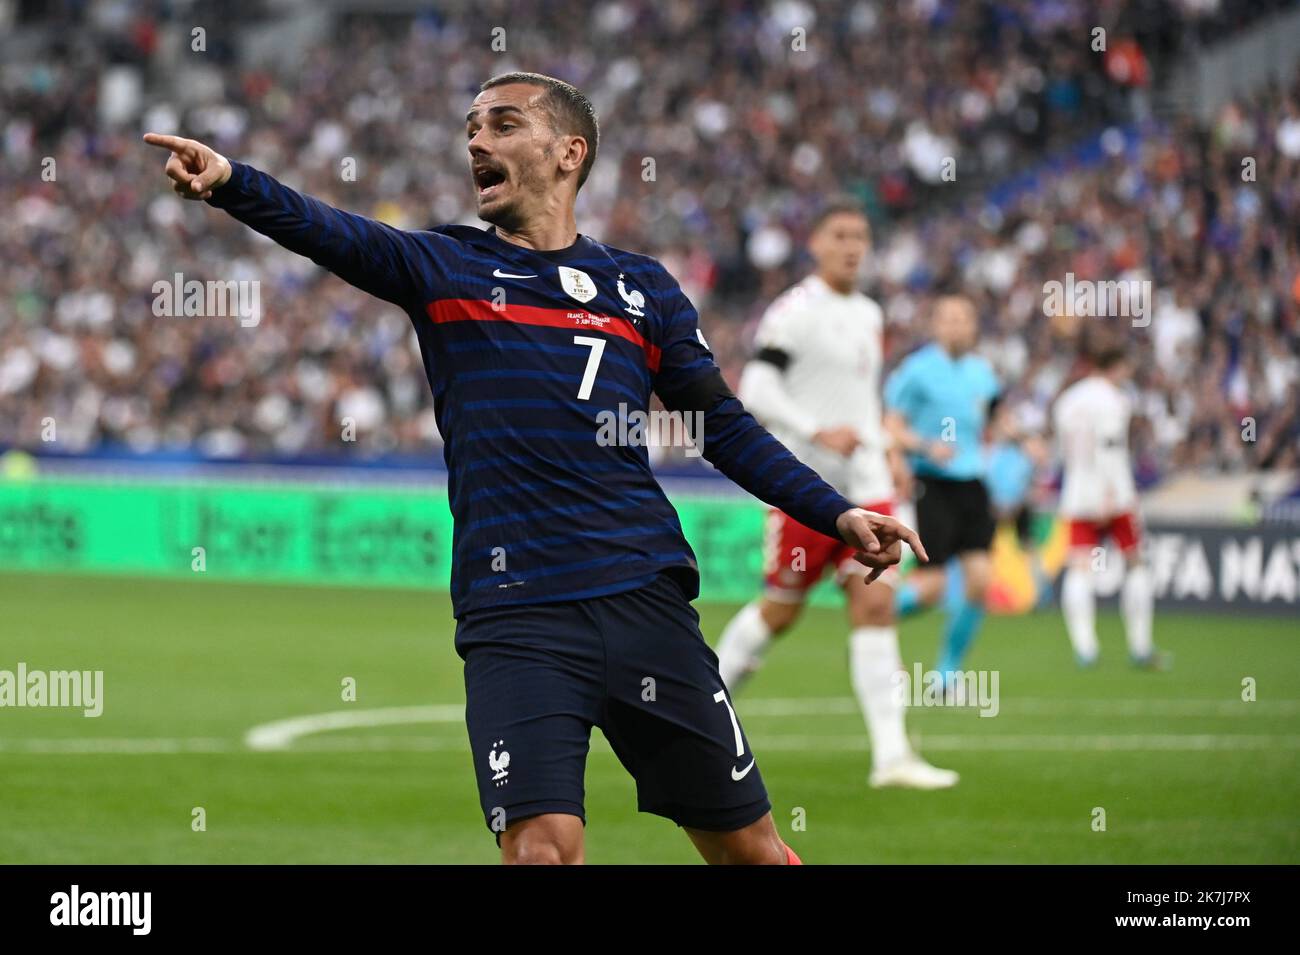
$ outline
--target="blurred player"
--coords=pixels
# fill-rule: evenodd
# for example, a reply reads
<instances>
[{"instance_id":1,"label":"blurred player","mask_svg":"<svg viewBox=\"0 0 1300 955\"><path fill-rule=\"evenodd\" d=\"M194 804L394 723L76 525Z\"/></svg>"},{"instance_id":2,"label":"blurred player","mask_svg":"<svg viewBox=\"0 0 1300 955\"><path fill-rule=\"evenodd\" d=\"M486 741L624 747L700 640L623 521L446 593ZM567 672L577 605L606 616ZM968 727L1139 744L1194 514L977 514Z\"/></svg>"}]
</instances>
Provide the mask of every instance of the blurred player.
<instances>
[{"instance_id":1,"label":"blurred player","mask_svg":"<svg viewBox=\"0 0 1300 955\"><path fill-rule=\"evenodd\" d=\"M607 246L577 232L574 206L596 156L599 127L589 99L568 83L537 74L512 73L485 82L465 118L468 168L484 229L458 225L412 232L330 207L193 140L149 133L145 141L171 151L165 170L179 196L203 200L408 314L416 331L444 444L454 531L451 589L458 651L465 663L466 719L484 819L508 862L582 862L584 851L584 775L591 728L598 725L637 784L639 809L675 820L709 863L782 863L798 861L774 829L767 792L690 603L699 593L698 568L675 511L652 475L644 443L604 440L606 415L646 415L652 391L672 410L703 424L693 435L705 458L751 493L846 544L875 576L899 560L903 538L920 547L915 535L892 519L855 508L765 431L729 391L698 327L698 314L671 275L654 259Z\"/></svg>"},{"instance_id":2,"label":"blurred player","mask_svg":"<svg viewBox=\"0 0 1300 955\"><path fill-rule=\"evenodd\" d=\"M1153 589L1150 571L1140 557L1141 536L1136 493L1128 448L1132 404L1122 387L1131 370L1122 347L1109 342L1093 349L1091 373L1063 391L1053 407L1053 424L1063 465L1060 514L1068 523L1069 555L1061 591L1061 605L1076 658L1082 667L1096 664L1100 652L1095 626L1094 551L1110 537L1123 555L1126 567L1120 602L1130 657L1138 667L1162 669L1167 660L1153 648Z\"/></svg>"},{"instance_id":3,"label":"blurred player","mask_svg":"<svg viewBox=\"0 0 1300 955\"><path fill-rule=\"evenodd\" d=\"M1026 558L1033 581L1035 606L1046 608L1053 599L1051 580L1044 569L1039 547L1034 537L1034 509L1032 501L1035 477L1050 461L1050 452L1045 441L1037 434L1023 427L1017 419L1017 406L1006 400L998 402L991 412L988 430L989 442L986 451L986 479L996 524L1011 526L1017 543Z\"/></svg>"},{"instance_id":4,"label":"blurred player","mask_svg":"<svg viewBox=\"0 0 1300 955\"><path fill-rule=\"evenodd\" d=\"M856 290L858 272L870 246L869 224L860 206L849 197L828 202L815 219L808 243L816 271L778 297L762 318L756 337L757 354L743 373L739 394L753 414L792 450L848 498L870 511L891 514L893 491L880 406L883 318L878 304ZM788 630L801 614L809 589L832 567L845 591L850 622L850 679L869 728L872 752L871 785L937 789L955 785L958 773L933 767L912 752L904 727L904 697L898 677L902 669L894 618L893 571L870 586L853 570L852 550L775 509L769 512L765 548L765 594L742 609L724 629L718 648L720 674L733 695L760 664L773 639Z\"/></svg>"},{"instance_id":5,"label":"blurred player","mask_svg":"<svg viewBox=\"0 0 1300 955\"><path fill-rule=\"evenodd\" d=\"M988 412L1000 389L989 361L973 352L978 336L978 318L974 304L964 295L943 295L933 304L934 341L909 355L890 376L885 388L886 426L897 443L908 452L914 478L918 530L925 540L932 563L914 570L899 588L899 610L904 613L939 602L945 590L945 564L955 557L960 564L963 589L948 605L948 617L937 667L947 680L958 669L982 622L991 566L990 552L995 526L988 492L984 483L985 458L982 442Z\"/></svg>"}]
</instances>

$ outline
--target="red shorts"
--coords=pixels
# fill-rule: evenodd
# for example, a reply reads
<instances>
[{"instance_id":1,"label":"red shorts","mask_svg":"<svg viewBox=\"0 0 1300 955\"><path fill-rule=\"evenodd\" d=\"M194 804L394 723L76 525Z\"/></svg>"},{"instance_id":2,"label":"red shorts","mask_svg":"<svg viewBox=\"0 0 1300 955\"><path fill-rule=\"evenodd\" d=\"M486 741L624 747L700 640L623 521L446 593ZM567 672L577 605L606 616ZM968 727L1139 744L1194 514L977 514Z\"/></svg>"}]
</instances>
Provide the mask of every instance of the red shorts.
<instances>
[{"instance_id":1,"label":"red shorts","mask_svg":"<svg viewBox=\"0 0 1300 955\"><path fill-rule=\"evenodd\" d=\"M1107 537L1112 538L1123 553L1129 555L1139 546L1141 534L1137 516L1132 512L1126 512L1105 521L1073 519L1068 520L1069 547L1081 549L1097 547Z\"/></svg>"},{"instance_id":2,"label":"red shorts","mask_svg":"<svg viewBox=\"0 0 1300 955\"><path fill-rule=\"evenodd\" d=\"M847 544L828 537L801 524L779 510L773 509L768 512L764 543L764 577L767 597L785 603L802 602L808 590L820 580L827 567L840 568L849 563L859 566L853 559L856 550ZM892 502L885 501L863 505L865 509L892 517Z\"/></svg>"}]
</instances>

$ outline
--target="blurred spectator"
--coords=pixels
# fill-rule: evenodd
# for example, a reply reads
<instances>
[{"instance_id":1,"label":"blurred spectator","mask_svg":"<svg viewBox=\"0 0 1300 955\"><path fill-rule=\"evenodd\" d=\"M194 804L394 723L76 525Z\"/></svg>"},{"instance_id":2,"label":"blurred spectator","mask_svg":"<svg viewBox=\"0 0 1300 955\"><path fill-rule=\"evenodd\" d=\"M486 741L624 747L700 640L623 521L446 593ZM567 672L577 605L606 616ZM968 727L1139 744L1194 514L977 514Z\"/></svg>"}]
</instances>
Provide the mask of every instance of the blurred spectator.
<instances>
[{"instance_id":1,"label":"blurred spectator","mask_svg":"<svg viewBox=\"0 0 1300 955\"><path fill-rule=\"evenodd\" d=\"M261 2L231 6L120 2L23 7L18 20L42 30L49 49L0 66L0 444L40 447L44 423L53 419L62 451L118 444L142 451L195 446L212 455L425 452L439 437L406 317L202 205L179 202L162 183L162 157L138 141L143 129L178 130L330 203L408 228L474 219L460 117L482 79L516 68L566 77L590 94L603 120L601 157L579 203L579 227L612 244L660 256L701 310L708 339L729 378L737 379L761 308L808 267L802 247L813 210L828 191L858 193L877 224L878 247L866 287L886 309L891 360L919 343L933 290L956 283L973 294L985 324L985 346L1010 387L1019 423L1032 426L1075 369L1072 343L1086 319L1043 312L1043 284L1072 272L1081 279L1148 278L1156 290L1151 326L1131 329L1147 426L1141 455L1157 469L1295 465L1297 458L1297 297L1300 293L1300 88L1229 105L1210 127L1150 127L1135 144L1110 131L1100 163L1051 165L1034 187L994 205L980 188L1059 155L1084 134L1132 120L1127 89L1148 84L1162 62L1281 6L1264 0L1075 4L1045 0L690 4L640 0L553 0L533 10L491 0L422 16L343 19L331 40L272 68L238 67L237 40L221 23L271 21ZM155 317L153 284L181 274L185 280L260 281L262 322L246 329L234 318ZM175 44L201 16L208 25L209 70L190 73ZM1105 25L1114 41L1105 59L1087 44L1093 26ZM507 53L493 51L490 23L507 24ZM1241 440L1245 418L1257 421L1257 440Z\"/></svg>"}]
</instances>

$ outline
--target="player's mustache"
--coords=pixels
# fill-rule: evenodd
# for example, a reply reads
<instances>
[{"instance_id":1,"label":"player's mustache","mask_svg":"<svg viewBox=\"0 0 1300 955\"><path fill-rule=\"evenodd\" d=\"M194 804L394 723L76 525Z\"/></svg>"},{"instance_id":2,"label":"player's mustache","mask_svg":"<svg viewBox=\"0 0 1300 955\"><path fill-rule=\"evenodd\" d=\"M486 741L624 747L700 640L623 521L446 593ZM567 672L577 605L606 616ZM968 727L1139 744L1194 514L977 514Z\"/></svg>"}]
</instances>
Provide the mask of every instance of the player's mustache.
<instances>
[{"instance_id":1,"label":"player's mustache","mask_svg":"<svg viewBox=\"0 0 1300 955\"><path fill-rule=\"evenodd\" d=\"M505 168L499 165L492 163L473 163L471 166L471 175L476 180L481 176L488 173L499 175L504 179L507 175Z\"/></svg>"}]
</instances>

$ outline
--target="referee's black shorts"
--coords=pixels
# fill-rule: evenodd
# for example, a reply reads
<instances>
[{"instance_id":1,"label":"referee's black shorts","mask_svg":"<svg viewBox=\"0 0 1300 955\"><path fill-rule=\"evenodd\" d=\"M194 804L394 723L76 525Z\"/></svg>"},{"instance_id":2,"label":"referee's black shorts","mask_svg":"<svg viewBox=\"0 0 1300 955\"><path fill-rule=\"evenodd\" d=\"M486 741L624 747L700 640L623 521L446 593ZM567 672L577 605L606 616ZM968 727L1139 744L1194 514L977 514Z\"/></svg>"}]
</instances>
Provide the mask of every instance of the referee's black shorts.
<instances>
[{"instance_id":1,"label":"referee's black shorts","mask_svg":"<svg viewBox=\"0 0 1300 955\"><path fill-rule=\"evenodd\" d=\"M929 476L915 478L917 530L929 556L931 565L940 566L953 557L972 551L989 551L996 527L986 486L979 480L952 480Z\"/></svg>"}]
</instances>

